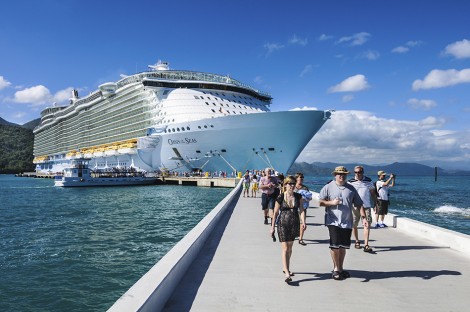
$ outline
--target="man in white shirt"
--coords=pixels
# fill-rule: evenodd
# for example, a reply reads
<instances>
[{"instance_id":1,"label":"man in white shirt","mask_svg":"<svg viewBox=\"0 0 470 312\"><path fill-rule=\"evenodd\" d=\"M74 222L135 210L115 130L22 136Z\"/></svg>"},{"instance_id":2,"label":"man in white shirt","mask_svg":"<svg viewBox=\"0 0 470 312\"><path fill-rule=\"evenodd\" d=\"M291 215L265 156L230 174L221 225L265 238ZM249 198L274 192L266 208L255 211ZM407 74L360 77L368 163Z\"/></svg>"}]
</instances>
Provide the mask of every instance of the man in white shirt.
<instances>
[{"instance_id":1,"label":"man in white shirt","mask_svg":"<svg viewBox=\"0 0 470 312\"><path fill-rule=\"evenodd\" d=\"M388 194L388 188L395 186L395 175L392 173L388 179L386 177L387 173L381 170L382 171L378 171L378 175L379 179L376 183L376 187L378 195L377 198L376 211L376 223L375 228L381 228L388 227L384 223L384 218L386 214L388 214L389 201Z\"/></svg>"},{"instance_id":2,"label":"man in white shirt","mask_svg":"<svg viewBox=\"0 0 470 312\"><path fill-rule=\"evenodd\" d=\"M364 227L364 245L363 252L372 252L372 248L370 248L369 243L369 239L370 227L372 220L371 208L375 206L376 197L375 194L374 186L371 179L364 175L364 168L361 166L356 166L354 169L355 177L348 181L357 191L363 202L364 209L368 227ZM355 249L361 249L360 242L358 236L358 225L361 217L360 212L358 207L354 207L353 212L353 234L355 238Z\"/></svg>"}]
</instances>

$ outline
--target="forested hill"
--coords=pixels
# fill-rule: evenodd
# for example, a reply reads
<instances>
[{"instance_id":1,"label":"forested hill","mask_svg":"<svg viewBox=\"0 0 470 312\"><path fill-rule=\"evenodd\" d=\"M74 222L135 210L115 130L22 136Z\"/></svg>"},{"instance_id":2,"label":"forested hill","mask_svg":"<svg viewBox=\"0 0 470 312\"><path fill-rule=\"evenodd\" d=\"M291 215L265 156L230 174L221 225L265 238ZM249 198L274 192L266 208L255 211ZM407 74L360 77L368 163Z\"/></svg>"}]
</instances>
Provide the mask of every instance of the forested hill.
<instances>
[{"instance_id":1,"label":"forested hill","mask_svg":"<svg viewBox=\"0 0 470 312\"><path fill-rule=\"evenodd\" d=\"M429 166L413 163L399 163L397 162L392 164L379 166L374 166L361 164L364 168L365 174L371 178L375 178L379 170L382 170L388 173L393 173L398 176L402 175L403 176L433 176L435 173L435 168ZM305 162L296 163L291 166L287 174L295 174L295 172L301 172L306 175L330 175L336 166L345 166L351 173L353 176L353 169L357 164L348 164L326 163L315 162L310 164ZM460 170L447 170L438 167L437 169L438 175L461 175L470 176L470 171Z\"/></svg>"},{"instance_id":2,"label":"forested hill","mask_svg":"<svg viewBox=\"0 0 470 312\"><path fill-rule=\"evenodd\" d=\"M34 171L35 167L32 162L33 158L33 134L32 129L38 125L39 119L34 120L23 125L18 125L8 122L1 118L0 119L0 174L5 173L14 173Z\"/></svg>"}]
</instances>

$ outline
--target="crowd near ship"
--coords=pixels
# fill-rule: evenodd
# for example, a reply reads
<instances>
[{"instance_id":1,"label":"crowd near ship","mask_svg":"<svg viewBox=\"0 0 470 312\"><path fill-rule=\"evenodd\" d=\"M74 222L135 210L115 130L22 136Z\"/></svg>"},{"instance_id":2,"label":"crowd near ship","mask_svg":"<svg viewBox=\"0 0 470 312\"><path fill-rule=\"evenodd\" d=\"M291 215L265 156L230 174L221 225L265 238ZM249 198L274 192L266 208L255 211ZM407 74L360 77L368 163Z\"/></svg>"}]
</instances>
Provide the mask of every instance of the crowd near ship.
<instances>
[{"instance_id":1,"label":"crowd near ship","mask_svg":"<svg viewBox=\"0 0 470 312\"><path fill-rule=\"evenodd\" d=\"M311 110L271 112L272 96L227 76L193 71L170 69L168 62L160 62L150 66L147 71L124 77L120 81L104 83L97 90L82 98L74 90L69 104L64 106L53 105L41 111L41 122L34 130L34 162L38 173L54 174L61 173L67 168L71 168L73 160L86 158L90 169L94 171L112 168L132 168L139 171L217 171L238 172L248 169L270 167L280 172L286 172L307 144L330 116L330 111Z\"/></svg>"}]
</instances>

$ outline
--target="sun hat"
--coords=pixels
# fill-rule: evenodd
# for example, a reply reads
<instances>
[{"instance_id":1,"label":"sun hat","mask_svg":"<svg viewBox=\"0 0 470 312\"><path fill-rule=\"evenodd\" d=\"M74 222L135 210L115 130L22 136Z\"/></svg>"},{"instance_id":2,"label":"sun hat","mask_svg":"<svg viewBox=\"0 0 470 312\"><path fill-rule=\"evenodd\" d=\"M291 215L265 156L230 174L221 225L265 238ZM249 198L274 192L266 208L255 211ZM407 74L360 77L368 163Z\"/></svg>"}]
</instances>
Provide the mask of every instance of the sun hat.
<instances>
[{"instance_id":1,"label":"sun hat","mask_svg":"<svg viewBox=\"0 0 470 312\"><path fill-rule=\"evenodd\" d=\"M333 170L332 175L339 174L347 174L350 172L343 166L339 166L337 167L336 167L334 171Z\"/></svg>"},{"instance_id":2,"label":"sun hat","mask_svg":"<svg viewBox=\"0 0 470 312\"><path fill-rule=\"evenodd\" d=\"M377 174L380 178L380 176L388 174L384 171L380 170L380 172L379 170Z\"/></svg>"}]
</instances>

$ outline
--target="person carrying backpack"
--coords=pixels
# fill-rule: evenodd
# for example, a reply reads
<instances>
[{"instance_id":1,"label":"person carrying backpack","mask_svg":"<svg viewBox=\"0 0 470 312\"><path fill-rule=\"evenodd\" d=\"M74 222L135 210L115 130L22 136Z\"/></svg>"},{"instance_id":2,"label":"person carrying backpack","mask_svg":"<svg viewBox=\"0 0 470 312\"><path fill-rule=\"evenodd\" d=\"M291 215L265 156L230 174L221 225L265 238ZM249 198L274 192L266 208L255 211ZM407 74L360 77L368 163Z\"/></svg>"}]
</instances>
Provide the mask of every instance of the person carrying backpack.
<instances>
[{"instance_id":1,"label":"person carrying backpack","mask_svg":"<svg viewBox=\"0 0 470 312\"><path fill-rule=\"evenodd\" d=\"M379 180L375 182L375 184L377 195L377 199L375 212L376 222L375 228L383 228L388 226L384 222L384 218L386 214L388 214L389 201L388 192L389 187L393 187L395 184L395 175L391 173L387 180L387 176L386 178L387 173L381 170L377 173Z\"/></svg>"}]
</instances>

